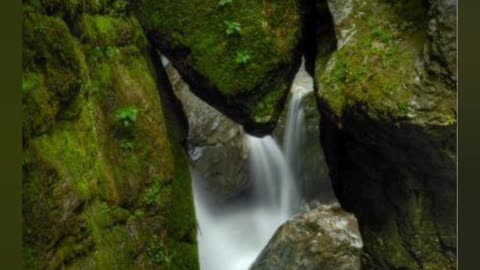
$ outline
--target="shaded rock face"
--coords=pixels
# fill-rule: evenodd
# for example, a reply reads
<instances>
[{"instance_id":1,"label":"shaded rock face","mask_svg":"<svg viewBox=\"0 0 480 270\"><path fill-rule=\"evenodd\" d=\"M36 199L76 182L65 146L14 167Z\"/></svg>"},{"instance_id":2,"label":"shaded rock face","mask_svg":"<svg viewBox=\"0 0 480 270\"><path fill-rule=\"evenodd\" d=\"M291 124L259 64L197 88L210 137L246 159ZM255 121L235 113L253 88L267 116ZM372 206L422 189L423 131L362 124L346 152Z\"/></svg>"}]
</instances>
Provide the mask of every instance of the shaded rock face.
<instances>
[{"instance_id":1,"label":"shaded rock face","mask_svg":"<svg viewBox=\"0 0 480 270\"><path fill-rule=\"evenodd\" d=\"M319 143L320 133L320 114L317 104L316 95L313 89L313 78L306 71L303 64L293 82L291 91L285 108L280 117L273 134L280 143L289 160L299 189L303 197L306 201L317 200L324 202L336 201L332 188L327 166L321 144ZM301 129L299 130L291 130L293 137L289 143L286 133L286 127L289 115L289 111L295 106L292 102L293 96L296 91L304 91L305 93L301 98L299 111L295 115L303 119L295 119L294 121L301 122L300 126L292 125L290 129ZM290 117L295 117L294 113L290 112ZM287 146L290 142L291 146Z\"/></svg>"},{"instance_id":2,"label":"shaded rock face","mask_svg":"<svg viewBox=\"0 0 480 270\"><path fill-rule=\"evenodd\" d=\"M183 81L179 74L171 64L167 64L166 70L173 87L176 96L180 101L188 122L188 133L187 144L191 163L197 173L199 173L205 181L203 184L206 190L213 196L215 200L223 200L231 198L246 190L249 186L249 165L248 160L249 148L245 133L242 127L231 120L194 95L190 90L189 86Z\"/></svg>"},{"instance_id":3,"label":"shaded rock face","mask_svg":"<svg viewBox=\"0 0 480 270\"><path fill-rule=\"evenodd\" d=\"M333 19L337 41L337 50L331 54L318 54L315 74L322 115L321 137L336 194L343 207L357 216L364 241L363 263L366 269L455 269L456 253L456 141L455 36L455 1L381 1L332 0L327 3Z\"/></svg>"},{"instance_id":4,"label":"shaded rock face","mask_svg":"<svg viewBox=\"0 0 480 270\"><path fill-rule=\"evenodd\" d=\"M23 228L23 269L198 269L196 238L196 223L187 157L180 144L180 137L175 133L182 128L175 120L176 116L166 109L159 94L167 90L168 86L157 84L155 72L152 66L146 38L138 21L130 14L128 5L117 5L119 1L64 1L24 1L22 102L24 119L23 124L22 202Z\"/></svg>"},{"instance_id":5,"label":"shaded rock face","mask_svg":"<svg viewBox=\"0 0 480 270\"><path fill-rule=\"evenodd\" d=\"M300 47L302 28L302 6L299 0L287 1L227 1L223 4L217 0L194 1L186 0L173 1L167 0L136 0L138 18L155 46L170 59L195 94L237 122L242 124L250 133L268 133L273 129L282 108L295 72L300 64Z\"/></svg>"},{"instance_id":6,"label":"shaded rock face","mask_svg":"<svg viewBox=\"0 0 480 270\"><path fill-rule=\"evenodd\" d=\"M319 269L326 270L361 270L361 258L362 240L358 229L358 225L354 216L342 210L338 204L321 205L288 221L280 227L250 269L253 270L291 270L296 269L315 270Z\"/></svg>"}]
</instances>

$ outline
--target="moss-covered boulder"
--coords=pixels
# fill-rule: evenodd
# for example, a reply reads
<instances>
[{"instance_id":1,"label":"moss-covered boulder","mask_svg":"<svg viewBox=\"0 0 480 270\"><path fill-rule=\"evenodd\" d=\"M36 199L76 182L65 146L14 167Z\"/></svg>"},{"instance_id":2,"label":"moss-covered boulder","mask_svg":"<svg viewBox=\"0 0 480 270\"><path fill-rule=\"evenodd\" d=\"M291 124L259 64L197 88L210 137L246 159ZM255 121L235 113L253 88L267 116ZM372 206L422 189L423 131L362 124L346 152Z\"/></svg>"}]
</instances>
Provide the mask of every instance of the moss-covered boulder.
<instances>
[{"instance_id":1,"label":"moss-covered boulder","mask_svg":"<svg viewBox=\"0 0 480 270\"><path fill-rule=\"evenodd\" d=\"M281 110L294 74L300 62L299 44L301 40L302 20L301 1L274 1L252 0L247 1L231 0L206 0L200 1L180 0L176 1L164 0L136 0L138 17L155 47L160 50L170 59L196 94L236 121L244 125L248 131L262 132L272 129Z\"/></svg>"},{"instance_id":2,"label":"moss-covered boulder","mask_svg":"<svg viewBox=\"0 0 480 270\"><path fill-rule=\"evenodd\" d=\"M109 6L103 10L87 9L63 9L62 3L76 3L80 1L46 1L28 1L24 3L24 47L22 92L24 113L23 132L24 145L23 176L23 237L24 269L198 269L196 238L196 224L188 162L181 146L182 134L175 115L164 105L165 101L159 94L168 91L168 85L161 84L152 65L146 38L137 20L129 14L128 9L119 9L114 5L120 1L105 1Z\"/></svg>"},{"instance_id":3,"label":"moss-covered boulder","mask_svg":"<svg viewBox=\"0 0 480 270\"><path fill-rule=\"evenodd\" d=\"M316 80L322 111L322 141L329 165L335 191L343 207L357 216L364 241L364 265L368 269L455 269L456 252L456 98L454 66L455 58L455 28L454 23L455 1L400 1L378 0L367 1L347 0L328 0L328 7L333 19L337 42L334 54L324 54L327 50L320 48L317 58Z\"/></svg>"}]
</instances>

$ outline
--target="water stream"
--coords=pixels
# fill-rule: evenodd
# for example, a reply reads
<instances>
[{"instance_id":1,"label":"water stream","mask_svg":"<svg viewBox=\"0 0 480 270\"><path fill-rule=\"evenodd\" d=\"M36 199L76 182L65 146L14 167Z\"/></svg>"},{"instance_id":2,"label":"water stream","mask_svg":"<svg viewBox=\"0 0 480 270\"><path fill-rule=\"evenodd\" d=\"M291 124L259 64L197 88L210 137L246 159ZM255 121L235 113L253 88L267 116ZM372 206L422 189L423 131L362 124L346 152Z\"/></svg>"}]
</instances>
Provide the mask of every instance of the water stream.
<instances>
[{"instance_id":1,"label":"water stream","mask_svg":"<svg viewBox=\"0 0 480 270\"><path fill-rule=\"evenodd\" d=\"M250 170L252 185L252 191L248 199L226 203L221 208L212 206L205 201L208 196L198 185L200 176L193 172L196 213L199 225L198 240L201 270L247 270L268 242L278 227L294 215L299 208L301 201L294 178L294 171L298 146L301 142L305 132L302 99L306 93L313 91L313 82L302 65L292 85L285 135L282 150L273 136L266 136L262 138L246 135L250 148Z\"/></svg>"}]
</instances>

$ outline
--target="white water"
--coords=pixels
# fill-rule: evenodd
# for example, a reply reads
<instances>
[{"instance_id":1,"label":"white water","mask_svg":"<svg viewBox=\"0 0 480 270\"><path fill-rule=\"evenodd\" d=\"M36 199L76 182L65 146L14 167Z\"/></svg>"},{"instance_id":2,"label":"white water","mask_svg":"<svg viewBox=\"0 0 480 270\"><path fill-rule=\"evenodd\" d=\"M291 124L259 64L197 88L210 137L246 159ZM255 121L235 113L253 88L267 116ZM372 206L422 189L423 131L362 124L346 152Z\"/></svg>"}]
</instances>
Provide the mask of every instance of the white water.
<instances>
[{"instance_id":1,"label":"white water","mask_svg":"<svg viewBox=\"0 0 480 270\"><path fill-rule=\"evenodd\" d=\"M295 79L291 92L292 94L289 105L283 145L286 158L293 171L296 171L298 167L299 155L301 154L298 150L300 146L305 138L306 129L305 126L305 113L302 104L305 96L313 91L313 80L305 70L304 64L302 65Z\"/></svg>"},{"instance_id":2,"label":"white water","mask_svg":"<svg viewBox=\"0 0 480 270\"><path fill-rule=\"evenodd\" d=\"M271 136L260 138L248 136L251 147L251 161L253 188L253 193L247 202L239 202L221 209L209 209L208 204L204 201L198 186L195 185L197 217L199 224L199 247L201 270L247 270L264 247L278 227L294 214L294 210L298 203L298 198L290 169L278 145Z\"/></svg>"},{"instance_id":3,"label":"white water","mask_svg":"<svg viewBox=\"0 0 480 270\"><path fill-rule=\"evenodd\" d=\"M221 209L207 203L208 194L202 191L198 185L200 177L193 172L196 213L199 225L198 240L201 270L247 270L265 246L278 227L294 215L300 205L300 201L292 171L297 155L296 149L301 141L304 134L304 114L301 105L303 96L313 90L313 82L302 66L292 86L292 97L290 101L283 152L277 142L270 136L259 138L251 136L247 136L250 146L251 179L253 192L248 198L238 202L226 203Z\"/></svg>"}]
</instances>

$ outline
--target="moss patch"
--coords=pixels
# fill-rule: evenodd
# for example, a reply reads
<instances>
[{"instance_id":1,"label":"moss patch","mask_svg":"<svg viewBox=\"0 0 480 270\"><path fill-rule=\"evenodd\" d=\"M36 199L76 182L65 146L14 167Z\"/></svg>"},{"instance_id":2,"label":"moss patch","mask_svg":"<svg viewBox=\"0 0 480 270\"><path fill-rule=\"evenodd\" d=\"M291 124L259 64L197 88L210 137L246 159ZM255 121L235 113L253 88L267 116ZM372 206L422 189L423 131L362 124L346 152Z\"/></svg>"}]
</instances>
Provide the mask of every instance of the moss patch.
<instances>
[{"instance_id":1,"label":"moss patch","mask_svg":"<svg viewBox=\"0 0 480 270\"><path fill-rule=\"evenodd\" d=\"M85 82L86 68L79 44L71 34L65 23L59 19L30 13L24 16L23 27L23 68L24 74L22 80L23 128L23 135L24 139L46 132L52 125L59 112L66 110L75 102Z\"/></svg>"},{"instance_id":2,"label":"moss patch","mask_svg":"<svg viewBox=\"0 0 480 270\"><path fill-rule=\"evenodd\" d=\"M413 87L409 82L414 80L417 62L422 55L424 42L426 38L424 31L425 24L421 14L425 9L420 3L416 4L414 10L420 14L411 13L405 18L403 7L417 1L408 1L402 4L398 3L394 5L380 1L375 1L371 3L362 3L356 2L355 12L344 24L353 26L351 41L348 42L335 53L334 59L328 66L326 70L317 71L317 77L322 85L321 97L329 104L337 116L341 116L344 110L358 104L362 104L366 109L379 115L386 114L392 114L400 117L405 116L409 113Z\"/></svg>"}]
</instances>

